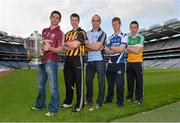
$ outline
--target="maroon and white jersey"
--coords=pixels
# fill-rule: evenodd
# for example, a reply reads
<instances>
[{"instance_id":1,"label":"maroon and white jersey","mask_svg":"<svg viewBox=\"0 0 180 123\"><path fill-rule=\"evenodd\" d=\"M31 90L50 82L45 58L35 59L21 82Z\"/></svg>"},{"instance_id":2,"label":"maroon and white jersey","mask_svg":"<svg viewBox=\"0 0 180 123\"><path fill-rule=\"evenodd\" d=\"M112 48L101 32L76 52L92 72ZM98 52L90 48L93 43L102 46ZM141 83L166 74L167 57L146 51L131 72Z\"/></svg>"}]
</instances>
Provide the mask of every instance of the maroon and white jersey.
<instances>
[{"instance_id":1,"label":"maroon and white jersey","mask_svg":"<svg viewBox=\"0 0 180 123\"><path fill-rule=\"evenodd\" d=\"M42 38L47 41L50 45L52 47L56 48L60 46L62 46L63 33L60 28L59 26L55 28L51 30L52 29L48 28L43 29L42 34ZM57 53L51 52L52 51L47 51L45 52L44 53L44 54L42 58L43 61L51 60L53 61L57 61L57 63L60 59Z\"/></svg>"}]
</instances>

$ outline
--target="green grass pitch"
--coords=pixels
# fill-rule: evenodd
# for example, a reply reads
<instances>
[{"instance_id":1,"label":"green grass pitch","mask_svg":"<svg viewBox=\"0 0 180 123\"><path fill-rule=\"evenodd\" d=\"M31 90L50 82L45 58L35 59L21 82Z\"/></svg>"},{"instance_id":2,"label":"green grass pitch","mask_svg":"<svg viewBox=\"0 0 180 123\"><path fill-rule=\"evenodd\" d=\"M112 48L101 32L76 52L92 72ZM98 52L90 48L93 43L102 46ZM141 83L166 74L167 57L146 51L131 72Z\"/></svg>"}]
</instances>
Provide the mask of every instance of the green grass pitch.
<instances>
[{"instance_id":1,"label":"green grass pitch","mask_svg":"<svg viewBox=\"0 0 180 123\"><path fill-rule=\"evenodd\" d=\"M43 115L48 111L39 111L35 112L30 110L30 109L34 104L37 94L36 70L17 70L4 77L0 77L0 121L42 121L52 122L65 121L110 121L131 115L136 113L150 110L168 104L175 102L180 100L180 69L145 69L144 74L144 94L145 96L144 101L140 107L136 107L131 103L124 103L124 107L122 109L118 109L116 105L116 96L114 96L113 104L104 104L102 108L99 110L91 112L90 113L88 105L79 113L72 113L71 109L60 109L55 117L48 118ZM64 99L65 95L65 88L62 70L59 70L59 79L60 87L59 85L60 91L60 98L61 104ZM94 84L94 102L96 101L97 95L97 80L95 77ZM49 94L49 88L47 83L47 103L48 105L50 95ZM75 103L76 99L76 95L74 95L73 104ZM125 87L125 94L126 92L126 84ZM107 82L106 87L107 89Z\"/></svg>"}]
</instances>

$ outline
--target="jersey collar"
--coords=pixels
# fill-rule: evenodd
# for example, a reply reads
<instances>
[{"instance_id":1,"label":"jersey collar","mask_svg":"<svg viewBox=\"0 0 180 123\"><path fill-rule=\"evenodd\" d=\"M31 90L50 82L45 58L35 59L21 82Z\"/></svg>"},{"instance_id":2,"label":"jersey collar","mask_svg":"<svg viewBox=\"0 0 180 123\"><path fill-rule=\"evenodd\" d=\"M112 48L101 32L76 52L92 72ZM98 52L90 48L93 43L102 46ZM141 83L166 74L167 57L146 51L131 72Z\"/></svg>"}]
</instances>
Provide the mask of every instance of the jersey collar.
<instances>
[{"instance_id":1,"label":"jersey collar","mask_svg":"<svg viewBox=\"0 0 180 123\"><path fill-rule=\"evenodd\" d=\"M54 30L60 30L60 26L57 26L57 27L51 30L51 27L49 27L49 30L53 31Z\"/></svg>"},{"instance_id":2,"label":"jersey collar","mask_svg":"<svg viewBox=\"0 0 180 123\"><path fill-rule=\"evenodd\" d=\"M117 36L116 35L118 36L122 36L123 34L121 31L119 34L115 34L114 32L113 36Z\"/></svg>"},{"instance_id":3,"label":"jersey collar","mask_svg":"<svg viewBox=\"0 0 180 123\"><path fill-rule=\"evenodd\" d=\"M130 35L132 38L136 38L138 35L138 33L134 36L133 37L131 33Z\"/></svg>"},{"instance_id":4,"label":"jersey collar","mask_svg":"<svg viewBox=\"0 0 180 123\"><path fill-rule=\"evenodd\" d=\"M72 29L71 32L78 31L82 30L81 27L79 27L75 30Z\"/></svg>"},{"instance_id":5,"label":"jersey collar","mask_svg":"<svg viewBox=\"0 0 180 123\"><path fill-rule=\"evenodd\" d=\"M102 30L100 27L97 31L98 32ZM90 31L93 32L93 29Z\"/></svg>"}]
</instances>

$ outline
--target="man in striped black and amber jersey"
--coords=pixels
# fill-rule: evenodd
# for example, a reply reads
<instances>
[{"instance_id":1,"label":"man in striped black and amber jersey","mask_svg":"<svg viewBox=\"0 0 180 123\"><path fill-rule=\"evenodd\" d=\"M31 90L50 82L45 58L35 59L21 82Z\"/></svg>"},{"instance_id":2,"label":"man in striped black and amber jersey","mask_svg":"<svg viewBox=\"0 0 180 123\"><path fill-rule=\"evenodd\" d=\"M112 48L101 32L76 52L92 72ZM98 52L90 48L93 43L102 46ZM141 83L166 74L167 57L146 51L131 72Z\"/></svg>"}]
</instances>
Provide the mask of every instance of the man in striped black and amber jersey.
<instances>
[{"instance_id":1,"label":"man in striped black and amber jersey","mask_svg":"<svg viewBox=\"0 0 180 123\"><path fill-rule=\"evenodd\" d=\"M85 40L87 40L86 32L78 26L80 21L80 18L78 14L75 13L70 16L70 18L71 24L73 29L65 34L65 45L64 47L66 58L64 69L64 75L66 90L66 97L63 103L62 107L64 108L71 107L73 96L74 88L74 84L76 84L77 101L75 106L72 112L78 112L83 108L84 102L84 98L83 100L84 94L83 95L84 87L83 88L84 81L84 68L82 55L83 56L85 52Z\"/></svg>"}]
</instances>

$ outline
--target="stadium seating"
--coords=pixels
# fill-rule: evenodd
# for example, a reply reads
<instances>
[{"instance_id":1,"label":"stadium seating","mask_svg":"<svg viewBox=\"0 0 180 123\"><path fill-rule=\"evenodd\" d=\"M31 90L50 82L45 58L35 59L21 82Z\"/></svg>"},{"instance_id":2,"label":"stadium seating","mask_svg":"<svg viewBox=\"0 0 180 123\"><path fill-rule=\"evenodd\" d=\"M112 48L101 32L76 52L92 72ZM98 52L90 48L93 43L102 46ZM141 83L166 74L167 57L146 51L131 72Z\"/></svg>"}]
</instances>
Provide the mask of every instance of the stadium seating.
<instances>
[{"instance_id":1,"label":"stadium seating","mask_svg":"<svg viewBox=\"0 0 180 123\"><path fill-rule=\"evenodd\" d=\"M176 19L171 19L169 20L164 22L164 24L162 25L157 24L152 26L148 29L141 29L140 32L145 38L144 50L143 54L144 62L144 67L153 68L180 68L180 20Z\"/></svg>"},{"instance_id":2,"label":"stadium seating","mask_svg":"<svg viewBox=\"0 0 180 123\"><path fill-rule=\"evenodd\" d=\"M20 54L27 54L27 52L23 46L24 45L14 44L4 43L0 43L0 51L3 52L17 53Z\"/></svg>"},{"instance_id":3,"label":"stadium seating","mask_svg":"<svg viewBox=\"0 0 180 123\"><path fill-rule=\"evenodd\" d=\"M148 51L162 49L169 48L180 47L180 38L169 38L165 40L158 40L151 42L146 42L145 45L144 51Z\"/></svg>"}]
</instances>

